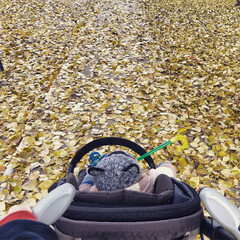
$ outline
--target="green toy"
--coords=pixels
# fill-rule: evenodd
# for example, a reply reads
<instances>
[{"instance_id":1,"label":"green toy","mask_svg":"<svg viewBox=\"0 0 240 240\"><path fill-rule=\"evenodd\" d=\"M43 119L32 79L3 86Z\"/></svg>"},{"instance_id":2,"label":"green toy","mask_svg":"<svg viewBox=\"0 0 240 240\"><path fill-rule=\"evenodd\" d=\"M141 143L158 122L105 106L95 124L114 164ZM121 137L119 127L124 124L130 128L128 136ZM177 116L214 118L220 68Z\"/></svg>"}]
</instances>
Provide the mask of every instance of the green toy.
<instances>
[{"instance_id":1,"label":"green toy","mask_svg":"<svg viewBox=\"0 0 240 240\"><path fill-rule=\"evenodd\" d=\"M179 151L179 152L183 150L188 148L189 146L188 140L187 140L186 136L185 136L178 134L177 136L173 138L159 146L152 150L137 158L137 161L139 161L154 153L167 146L174 142L179 141L183 144L182 145L177 147L177 151Z\"/></svg>"}]
</instances>

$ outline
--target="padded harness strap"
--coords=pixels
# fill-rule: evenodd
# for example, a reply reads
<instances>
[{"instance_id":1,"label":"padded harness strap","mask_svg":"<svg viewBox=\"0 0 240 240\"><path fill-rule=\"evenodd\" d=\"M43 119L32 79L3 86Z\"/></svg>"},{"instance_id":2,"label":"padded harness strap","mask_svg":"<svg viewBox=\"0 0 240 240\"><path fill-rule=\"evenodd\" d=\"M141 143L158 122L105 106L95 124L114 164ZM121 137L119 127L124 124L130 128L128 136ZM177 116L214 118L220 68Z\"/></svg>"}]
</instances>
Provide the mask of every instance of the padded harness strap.
<instances>
[{"instance_id":1,"label":"padded harness strap","mask_svg":"<svg viewBox=\"0 0 240 240\"><path fill-rule=\"evenodd\" d=\"M127 147L132 150L134 151L141 156L142 155L146 153L146 152L142 147L135 143L129 140L121 138L113 137L105 137L107 138L102 138L94 140L91 142L87 144L77 151L70 163L69 169L68 173L73 173L75 167L86 154L94 149L102 146L111 145L118 145ZM149 156L145 158L145 159L148 164L150 168L155 168L155 165L153 160L151 156Z\"/></svg>"}]
</instances>

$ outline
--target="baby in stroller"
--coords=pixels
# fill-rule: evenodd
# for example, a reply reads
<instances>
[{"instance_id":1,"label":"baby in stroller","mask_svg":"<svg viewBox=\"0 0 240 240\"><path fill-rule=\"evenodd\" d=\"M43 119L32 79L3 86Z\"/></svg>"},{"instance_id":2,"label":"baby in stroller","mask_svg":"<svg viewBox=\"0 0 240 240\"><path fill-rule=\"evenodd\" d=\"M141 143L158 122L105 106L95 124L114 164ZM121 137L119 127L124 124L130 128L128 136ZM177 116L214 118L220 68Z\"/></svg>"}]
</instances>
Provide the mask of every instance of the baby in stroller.
<instances>
[{"instance_id":1,"label":"baby in stroller","mask_svg":"<svg viewBox=\"0 0 240 240\"><path fill-rule=\"evenodd\" d=\"M122 151L116 151L109 154L104 154L101 158L101 155L97 152L91 152L89 161L90 163L87 170L87 174L84 178L81 185L79 187L79 191L113 191L123 189L144 192L153 193L155 181L160 174L164 174L170 177L176 177L176 170L174 166L169 162L165 162L159 165L156 169L152 169L146 172L147 173L142 173L141 169L138 163L133 156L126 152Z\"/></svg>"}]
</instances>

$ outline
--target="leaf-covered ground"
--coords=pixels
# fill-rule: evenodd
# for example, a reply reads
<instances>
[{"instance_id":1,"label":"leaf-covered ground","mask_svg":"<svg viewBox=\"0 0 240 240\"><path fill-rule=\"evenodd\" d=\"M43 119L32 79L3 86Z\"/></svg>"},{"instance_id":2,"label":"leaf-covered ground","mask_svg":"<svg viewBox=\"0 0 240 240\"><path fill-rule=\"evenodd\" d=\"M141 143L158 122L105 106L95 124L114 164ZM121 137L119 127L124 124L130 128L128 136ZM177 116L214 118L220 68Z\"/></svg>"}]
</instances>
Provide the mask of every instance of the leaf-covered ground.
<instances>
[{"instance_id":1,"label":"leaf-covered ground","mask_svg":"<svg viewBox=\"0 0 240 240\"><path fill-rule=\"evenodd\" d=\"M176 149L177 143L171 145L153 155L156 164L167 160L172 162L178 170L178 178L192 186L197 190L204 186L210 186L232 199L239 207L240 147L240 63L240 9L234 6L235 2L231 0L160 0L109 0L95 1L47 0L12 1L2 0L0 10L0 54L5 70L1 75L0 102L1 106L0 115L0 212L4 213L11 205L28 200L32 204L42 198L51 184L66 175L69 163L76 150L92 140L100 137L119 136L137 142L149 151L180 133L187 136L190 147L179 154ZM78 167L85 167L87 158ZM146 168L145 164L141 163L142 167Z\"/></svg>"}]
</instances>

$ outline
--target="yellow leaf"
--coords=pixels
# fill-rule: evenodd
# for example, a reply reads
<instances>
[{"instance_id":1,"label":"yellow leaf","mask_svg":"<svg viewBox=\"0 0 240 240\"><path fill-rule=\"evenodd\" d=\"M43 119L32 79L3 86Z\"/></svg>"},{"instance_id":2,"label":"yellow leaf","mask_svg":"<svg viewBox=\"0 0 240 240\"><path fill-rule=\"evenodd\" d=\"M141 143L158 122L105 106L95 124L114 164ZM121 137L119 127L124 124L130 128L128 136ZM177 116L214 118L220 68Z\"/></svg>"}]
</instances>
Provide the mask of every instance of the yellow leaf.
<instances>
[{"instance_id":1,"label":"yellow leaf","mask_svg":"<svg viewBox=\"0 0 240 240\"><path fill-rule=\"evenodd\" d=\"M30 198L26 200L20 205L29 205L34 206L36 204L36 200L34 198Z\"/></svg>"},{"instance_id":2,"label":"yellow leaf","mask_svg":"<svg viewBox=\"0 0 240 240\"><path fill-rule=\"evenodd\" d=\"M196 150L200 151L198 152L202 154L203 152L204 154L204 148L202 147L200 147Z\"/></svg>"},{"instance_id":3,"label":"yellow leaf","mask_svg":"<svg viewBox=\"0 0 240 240\"><path fill-rule=\"evenodd\" d=\"M20 193L22 191L22 187L20 186L15 186L14 189L14 193Z\"/></svg>"},{"instance_id":4,"label":"yellow leaf","mask_svg":"<svg viewBox=\"0 0 240 240\"><path fill-rule=\"evenodd\" d=\"M20 201L24 196L22 194L18 194L17 197Z\"/></svg>"},{"instance_id":5,"label":"yellow leaf","mask_svg":"<svg viewBox=\"0 0 240 240\"><path fill-rule=\"evenodd\" d=\"M35 189L37 184L37 180L29 180L29 181L23 184L22 188L25 190L26 190L30 191Z\"/></svg>"},{"instance_id":6,"label":"yellow leaf","mask_svg":"<svg viewBox=\"0 0 240 240\"><path fill-rule=\"evenodd\" d=\"M199 147L198 146L198 143L194 142L191 142L190 145L195 148Z\"/></svg>"},{"instance_id":7,"label":"yellow leaf","mask_svg":"<svg viewBox=\"0 0 240 240\"><path fill-rule=\"evenodd\" d=\"M55 158L59 158L61 154L62 150L60 149L55 151L54 152L53 154Z\"/></svg>"},{"instance_id":8,"label":"yellow leaf","mask_svg":"<svg viewBox=\"0 0 240 240\"><path fill-rule=\"evenodd\" d=\"M180 166L184 168L184 166L185 168L188 164L184 158L180 158L178 161Z\"/></svg>"},{"instance_id":9,"label":"yellow leaf","mask_svg":"<svg viewBox=\"0 0 240 240\"><path fill-rule=\"evenodd\" d=\"M38 193L34 196L39 200L41 200L43 198L43 194L42 193Z\"/></svg>"},{"instance_id":10,"label":"yellow leaf","mask_svg":"<svg viewBox=\"0 0 240 240\"><path fill-rule=\"evenodd\" d=\"M225 156L224 158L223 156L223 162L227 162L231 159L230 158L229 156Z\"/></svg>"},{"instance_id":11,"label":"yellow leaf","mask_svg":"<svg viewBox=\"0 0 240 240\"><path fill-rule=\"evenodd\" d=\"M233 175L232 174L232 173L230 169L225 169L221 171L222 175L223 175L227 178L228 178Z\"/></svg>"},{"instance_id":12,"label":"yellow leaf","mask_svg":"<svg viewBox=\"0 0 240 240\"><path fill-rule=\"evenodd\" d=\"M6 207L5 202L1 201L0 204L0 211L5 211L6 209Z\"/></svg>"},{"instance_id":13,"label":"yellow leaf","mask_svg":"<svg viewBox=\"0 0 240 240\"><path fill-rule=\"evenodd\" d=\"M225 151L221 151L219 154L220 157L222 157L226 156L226 152Z\"/></svg>"},{"instance_id":14,"label":"yellow leaf","mask_svg":"<svg viewBox=\"0 0 240 240\"><path fill-rule=\"evenodd\" d=\"M208 172L206 168L203 168L205 167L201 164L200 164L197 169L201 176L207 174Z\"/></svg>"},{"instance_id":15,"label":"yellow leaf","mask_svg":"<svg viewBox=\"0 0 240 240\"><path fill-rule=\"evenodd\" d=\"M231 160L237 160L238 159L238 155L236 153L232 153L231 156Z\"/></svg>"},{"instance_id":16,"label":"yellow leaf","mask_svg":"<svg viewBox=\"0 0 240 240\"><path fill-rule=\"evenodd\" d=\"M184 134L186 133L188 129L186 128L179 128L178 131L179 133Z\"/></svg>"},{"instance_id":17,"label":"yellow leaf","mask_svg":"<svg viewBox=\"0 0 240 240\"><path fill-rule=\"evenodd\" d=\"M194 188L198 187L199 185L199 177L191 177L189 181L189 185Z\"/></svg>"},{"instance_id":18,"label":"yellow leaf","mask_svg":"<svg viewBox=\"0 0 240 240\"><path fill-rule=\"evenodd\" d=\"M39 176L39 171L34 171L36 172L31 173L29 177L30 180L34 180L38 178Z\"/></svg>"},{"instance_id":19,"label":"yellow leaf","mask_svg":"<svg viewBox=\"0 0 240 240\"><path fill-rule=\"evenodd\" d=\"M218 151L222 148L218 145L214 145L212 149L214 151Z\"/></svg>"},{"instance_id":20,"label":"yellow leaf","mask_svg":"<svg viewBox=\"0 0 240 240\"><path fill-rule=\"evenodd\" d=\"M141 105L137 104L133 104L133 107L132 111L137 114L144 113L145 111L144 107Z\"/></svg>"},{"instance_id":21,"label":"yellow leaf","mask_svg":"<svg viewBox=\"0 0 240 240\"><path fill-rule=\"evenodd\" d=\"M0 182L4 182L10 177L6 175L2 175L0 178Z\"/></svg>"},{"instance_id":22,"label":"yellow leaf","mask_svg":"<svg viewBox=\"0 0 240 240\"><path fill-rule=\"evenodd\" d=\"M51 159L49 156L44 156L44 158L43 159L46 164L50 163Z\"/></svg>"},{"instance_id":23,"label":"yellow leaf","mask_svg":"<svg viewBox=\"0 0 240 240\"><path fill-rule=\"evenodd\" d=\"M209 137L209 141L212 142L214 141L214 136L212 135L210 136Z\"/></svg>"},{"instance_id":24,"label":"yellow leaf","mask_svg":"<svg viewBox=\"0 0 240 240\"><path fill-rule=\"evenodd\" d=\"M43 182L38 186L43 190L45 190L49 189L49 188L52 184L52 180L47 180Z\"/></svg>"},{"instance_id":25,"label":"yellow leaf","mask_svg":"<svg viewBox=\"0 0 240 240\"><path fill-rule=\"evenodd\" d=\"M208 151L208 155L211 156L215 156L215 154L213 150L209 150L211 151Z\"/></svg>"},{"instance_id":26,"label":"yellow leaf","mask_svg":"<svg viewBox=\"0 0 240 240\"><path fill-rule=\"evenodd\" d=\"M31 145L35 143L35 139L34 136L29 136L31 137L28 137L27 141L29 145Z\"/></svg>"},{"instance_id":27,"label":"yellow leaf","mask_svg":"<svg viewBox=\"0 0 240 240\"><path fill-rule=\"evenodd\" d=\"M54 148L53 149L54 151L57 150L64 144L60 143L62 142L56 141L54 143ZM60 151L61 150L59 150L59 151Z\"/></svg>"},{"instance_id":28,"label":"yellow leaf","mask_svg":"<svg viewBox=\"0 0 240 240\"><path fill-rule=\"evenodd\" d=\"M7 189L3 189L1 192L2 195L8 195L9 194L9 190Z\"/></svg>"},{"instance_id":29,"label":"yellow leaf","mask_svg":"<svg viewBox=\"0 0 240 240\"><path fill-rule=\"evenodd\" d=\"M235 174L239 174L240 173L240 169L238 167L234 167L232 170L232 173Z\"/></svg>"},{"instance_id":30,"label":"yellow leaf","mask_svg":"<svg viewBox=\"0 0 240 240\"><path fill-rule=\"evenodd\" d=\"M208 177L210 176L206 176L204 177L203 177L202 181L204 185L210 185L211 181L212 180Z\"/></svg>"}]
</instances>

